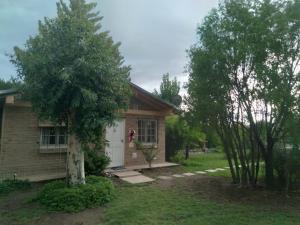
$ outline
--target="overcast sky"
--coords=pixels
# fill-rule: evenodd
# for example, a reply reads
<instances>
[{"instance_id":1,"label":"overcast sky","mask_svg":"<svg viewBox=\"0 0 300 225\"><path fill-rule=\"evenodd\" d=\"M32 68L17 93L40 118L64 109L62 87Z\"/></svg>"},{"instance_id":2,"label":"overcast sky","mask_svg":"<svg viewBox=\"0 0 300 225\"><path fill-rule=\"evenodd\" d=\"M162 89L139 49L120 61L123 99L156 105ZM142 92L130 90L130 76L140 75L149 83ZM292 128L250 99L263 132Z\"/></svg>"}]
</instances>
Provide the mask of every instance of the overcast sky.
<instances>
[{"instance_id":1,"label":"overcast sky","mask_svg":"<svg viewBox=\"0 0 300 225\"><path fill-rule=\"evenodd\" d=\"M120 50L125 59L126 63L132 67L131 75L132 81L149 91L159 87L162 74L169 72L172 77L176 76L183 84L187 80L187 76L184 72L184 68L187 63L186 51L196 40L196 27L203 19L212 8L217 6L217 0L93 0L98 3L97 8L104 17L102 22L103 30L109 30L114 41L121 42ZM11 53L14 46L23 46L29 35L34 35L37 30L37 22L44 17L55 17L56 13L56 4L57 0L0 0L0 77L6 79L16 74L14 66L10 64L6 53Z\"/></svg>"}]
</instances>

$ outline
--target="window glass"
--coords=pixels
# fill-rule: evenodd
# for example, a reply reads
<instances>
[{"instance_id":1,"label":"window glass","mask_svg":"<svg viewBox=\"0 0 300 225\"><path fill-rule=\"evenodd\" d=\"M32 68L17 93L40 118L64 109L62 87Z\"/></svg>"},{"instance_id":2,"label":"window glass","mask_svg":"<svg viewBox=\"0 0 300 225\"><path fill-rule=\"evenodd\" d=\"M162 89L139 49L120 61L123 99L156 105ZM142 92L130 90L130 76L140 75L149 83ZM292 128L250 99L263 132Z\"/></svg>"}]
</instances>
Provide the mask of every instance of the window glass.
<instances>
[{"instance_id":1,"label":"window glass","mask_svg":"<svg viewBox=\"0 0 300 225\"><path fill-rule=\"evenodd\" d=\"M157 121L155 120L144 119L140 119L139 121L138 119L138 141L142 142L143 143L157 143Z\"/></svg>"},{"instance_id":2,"label":"window glass","mask_svg":"<svg viewBox=\"0 0 300 225\"><path fill-rule=\"evenodd\" d=\"M62 146L67 145L67 132L65 127L57 127L59 128L53 127L42 127L41 130L41 139L40 144L41 142L41 147L58 147Z\"/></svg>"}]
</instances>

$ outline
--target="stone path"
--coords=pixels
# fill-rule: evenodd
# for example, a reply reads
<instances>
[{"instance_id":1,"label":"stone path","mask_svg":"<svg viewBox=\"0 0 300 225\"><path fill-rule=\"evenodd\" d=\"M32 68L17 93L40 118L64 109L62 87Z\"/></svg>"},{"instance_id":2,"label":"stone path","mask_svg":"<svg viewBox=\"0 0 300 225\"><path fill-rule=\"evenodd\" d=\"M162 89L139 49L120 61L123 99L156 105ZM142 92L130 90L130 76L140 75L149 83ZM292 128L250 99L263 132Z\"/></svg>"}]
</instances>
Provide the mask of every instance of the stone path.
<instances>
[{"instance_id":1,"label":"stone path","mask_svg":"<svg viewBox=\"0 0 300 225\"><path fill-rule=\"evenodd\" d=\"M200 171L188 172L180 174L174 174L167 176L159 176L156 178L163 180L170 180L174 178L180 178L192 176L201 174L214 173L220 171L225 171L229 169L229 167L225 167L223 168L207 169L208 170Z\"/></svg>"},{"instance_id":2,"label":"stone path","mask_svg":"<svg viewBox=\"0 0 300 225\"><path fill-rule=\"evenodd\" d=\"M131 170L127 171L119 171L111 173L118 177L122 180L123 180L129 183L134 184L150 182L154 181L155 180L151 178L143 175L139 172Z\"/></svg>"},{"instance_id":3,"label":"stone path","mask_svg":"<svg viewBox=\"0 0 300 225\"><path fill-rule=\"evenodd\" d=\"M139 172L131 170L127 170L129 171L120 171L112 172L112 174L129 183L135 184L142 183L151 182L155 180L149 177L143 175ZM174 174L166 176L167 175L162 175L157 177L158 179L165 180L170 180L174 178L180 178L192 176L201 174L214 173L220 171L224 171L229 169L229 167L226 167L222 168L208 169L203 171L187 172L180 174Z\"/></svg>"}]
</instances>

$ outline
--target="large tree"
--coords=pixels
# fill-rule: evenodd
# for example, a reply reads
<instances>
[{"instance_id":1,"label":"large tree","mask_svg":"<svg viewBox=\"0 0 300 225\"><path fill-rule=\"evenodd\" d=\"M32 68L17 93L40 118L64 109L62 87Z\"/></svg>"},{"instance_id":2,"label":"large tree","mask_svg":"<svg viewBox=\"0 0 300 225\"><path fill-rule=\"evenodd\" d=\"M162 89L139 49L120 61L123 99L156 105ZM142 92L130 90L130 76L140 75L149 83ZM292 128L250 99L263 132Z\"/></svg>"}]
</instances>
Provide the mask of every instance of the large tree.
<instances>
[{"instance_id":1,"label":"large tree","mask_svg":"<svg viewBox=\"0 0 300 225\"><path fill-rule=\"evenodd\" d=\"M84 168L84 158L83 148L100 148L103 133L106 126L113 123L121 110L127 107L129 92L129 67L123 65L123 59L118 50L119 43L115 44L107 32L102 32L100 23L101 19L99 12L95 12L96 3L87 3L83 0L70 0L69 6L61 0L57 5L57 17L52 19L45 18L43 22L39 21L38 34L28 39L24 48L15 47L15 53L12 57L12 61L16 66L20 77L24 80L26 93L32 104L33 109L41 119L48 119L59 125L66 124L69 132L69 146L67 152L67 176L69 184L78 184L85 183Z\"/></svg>"},{"instance_id":2,"label":"large tree","mask_svg":"<svg viewBox=\"0 0 300 225\"><path fill-rule=\"evenodd\" d=\"M172 80L170 80L169 73L167 73L162 76L162 81L160 85L160 89L158 92L155 88L154 93L157 97L158 96L163 99L170 103L171 103L178 107L180 106L182 99L180 95L179 96L180 88L180 82L176 80L178 79L176 77Z\"/></svg>"},{"instance_id":3,"label":"large tree","mask_svg":"<svg viewBox=\"0 0 300 225\"><path fill-rule=\"evenodd\" d=\"M209 14L198 28L198 43L190 49L190 55L188 92L189 94L188 105L194 116L201 122L216 129L223 143L231 170L234 182L244 184L256 185L259 168L259 163L262 157L265 162L265 170L266 184L271 188L274 178L274 171L273 158L275 145L287 134L286 124L297 112L299 104L299 90L300 84L299 80L300 38L300 0L273 1L269 0L226 0ZM241 165L241 170L237 168Z\"/></svg>"}]
</instances>

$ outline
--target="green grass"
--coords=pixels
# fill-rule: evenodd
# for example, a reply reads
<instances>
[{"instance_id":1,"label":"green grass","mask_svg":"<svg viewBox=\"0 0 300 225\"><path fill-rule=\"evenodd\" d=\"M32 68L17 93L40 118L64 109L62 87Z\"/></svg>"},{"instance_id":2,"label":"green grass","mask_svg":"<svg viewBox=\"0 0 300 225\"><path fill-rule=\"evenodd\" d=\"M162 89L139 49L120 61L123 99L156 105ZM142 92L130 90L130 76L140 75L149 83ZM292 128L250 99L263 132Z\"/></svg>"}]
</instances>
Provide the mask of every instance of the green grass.
<instances>
[{"instance_id":1,"label":"green grass","mask_svg":"<svg viewBox=\"0 0 300 225\"><path fill-rule=\"evenodd\" d=\"M34 207L30 206L32 207L17 208L19 209L5 211L0 213L0 224L22 224L26 225L35 220L48 213L46 209L43 207Z\"/></svg>"},{"instance_id":2,"label":"green grass","mask_svg":"<svg viewBox=\"0 0 300 225\"><path fill-rule=\"evenodd\" d=\"M184 192L173 189L162 189L151 186L133 186L129 187L122 187L118 189L118 198L108 205L104 213L104 220L103 224L110 225L141 225L145 224L150 225L158 225L162 224L167 225L175 224L179 225L193 225L197 224L206 225L253 225L293 225L300 224L300 214L296 212L289 212L275 211L267 207L258 207L224 203L224 204L215 203L201 198L201 196L195 196L190 193Z\"/></svg>"},{"instance_id":3,"label":"green grass","mask_svg":"<svg viewBox=\"0 0 300 225\"><path fill-rule=\"evenodd\" d=\"M0 196L3 196L11 192L13 192L19 190L27 190L31 188L31 183L30 185L29 181L23 180L11 180L7 179L7 180L0 181Z\"/></svg>"},{"instance_id":4,"label":"green grass","mask_svg":"<svg viewBox=\"0 0 300 225\"><path fill-rule=\"evenodd\" d=\"M191 155L189 159L183 161L183 167L185 171L190 172L199 171L203 171L209 169L223 168L228 166L228 163L226 158L225 157L224 153L205 153L203 154ZM220 171L213 173L209 173L206 175L219 176L224 176L229 177L230 173L229 169L226 169L226 171Z\"/></svg>"},{"instance_id":5,"label":"green grass","mask_svg":"<svg viewBox=\"0 0 300 225\"><path fill-rule=\"evenodd\" d=\"M198 187L197 185L204 185L201 181L195 183L195 180L191 180L173 179L171 183L159 181L152 184L140 185L130 185L117 182L116 192L116 198L111 202L93 212L102 215L99 225L167 225L192 225L196 224L209 225L300 225L300 218L299 207L300 195L293 195L293 197L285 199L282 207L279 203L281 198L277 198L277 194L265 195L265 192L258 190L256 192L246 189L241 190L237 188L232 187L231 191L237 195L231 194L226 187L220 188L226 184L226 180L221 178L203 177L203 179L212 179L207 184L218 185L213 191L211 186L206 186ZM23 224L29 225L35 220L40 218L42 222L44 217L48 218L54 216L44 208L35 203L29 203L25 201L17 209L0 211L0 224ZM207 154L192 155L189 159L184 161L183 166L171 168L176 172L194 171L218 168L223 168L228 165L223 153L209 153ZM229 170L206 174L212 176L229 176ZM9 198L5 197L0 202L0 210L1 207ZM256 193L262 196L253 199ZM219 179L221 179L224 183L215 182ZM216 193L219 197L213 199ZM237 196L241 195L243 201ZM65 215L72 217L74 214ZM274 195L274 199L269 197ZM195 175L192 179L196 179Z\"/></svg>"}]
</instances>

